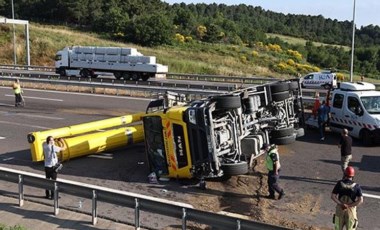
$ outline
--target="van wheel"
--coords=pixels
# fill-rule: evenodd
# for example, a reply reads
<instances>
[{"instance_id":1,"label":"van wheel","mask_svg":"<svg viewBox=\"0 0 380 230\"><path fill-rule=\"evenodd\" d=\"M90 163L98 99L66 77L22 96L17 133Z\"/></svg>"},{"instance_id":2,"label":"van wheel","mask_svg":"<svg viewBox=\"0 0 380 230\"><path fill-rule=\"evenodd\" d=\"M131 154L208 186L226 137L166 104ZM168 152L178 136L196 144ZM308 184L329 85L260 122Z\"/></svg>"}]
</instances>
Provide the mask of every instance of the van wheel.
<instances>
[{"instance_id":1,"label":"van wheel","mask_svg":"<svg viewBox=\"0 0 380 230\"><path fill-rule=\"evenodd\" d=\"M364 146L371 146L372 144L372 137L370 131L366 129L363 129L360 133L360 138Z\"/></svg>"},{"instance_id":2,"label":"van wheel","mask_svg":"<svg viewBox=\"0 0 380 230\"><path fill-rule=\"evenodd\" d=\"M324 89L328 90L331 89L331 85L329 84L325 84L324 87Z\"/></svg>"},{"instance_id":3,"label":"van wheel","mask_svg":"<svg viewBox=\"0 0 380 230\"><path fill-rule=\"evenodd\" d=\"M89 70L85 69L84 69L80 71L80 76L84 78L88 78L90 75L90 74Z\"/></svg>"}]
</instances>

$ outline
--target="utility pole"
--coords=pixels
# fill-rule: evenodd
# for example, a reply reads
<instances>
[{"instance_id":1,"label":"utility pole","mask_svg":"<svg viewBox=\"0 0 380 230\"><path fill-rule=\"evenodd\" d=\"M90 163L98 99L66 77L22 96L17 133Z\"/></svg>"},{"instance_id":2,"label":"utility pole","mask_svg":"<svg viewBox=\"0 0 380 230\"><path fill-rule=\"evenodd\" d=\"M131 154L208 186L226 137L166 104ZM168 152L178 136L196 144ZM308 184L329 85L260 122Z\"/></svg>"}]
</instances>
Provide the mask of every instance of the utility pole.
<instances>
[{"instance_id":1,"label":"utility pole","mask_svg":"<svg viewBox=\"0 0 380 230\"><path fill-rule=\"evenodd\" d=\"M352 25L353 23L352 28L352 41L351 54L351 58L350 75L350 82L353 82L353 71L354 55L354 51L355 35L355 18L356 4L356 0L354 0L353 7L353 20Z\"/></svg>"},{"instance_id":2,"label":"utility pole","mask_svg":"<svg viewBox=\"0 0 380 230\"><path fill-rule=\"evenodd\" d=\"M17 65L16 47L16 41L15 28L15 24L13 24L13 41L14 57L14 65ZM14 5L13 0L11 0L12 12L12 17L13 21L15 19L14 16Z\"/></svg>"}]
</instances>

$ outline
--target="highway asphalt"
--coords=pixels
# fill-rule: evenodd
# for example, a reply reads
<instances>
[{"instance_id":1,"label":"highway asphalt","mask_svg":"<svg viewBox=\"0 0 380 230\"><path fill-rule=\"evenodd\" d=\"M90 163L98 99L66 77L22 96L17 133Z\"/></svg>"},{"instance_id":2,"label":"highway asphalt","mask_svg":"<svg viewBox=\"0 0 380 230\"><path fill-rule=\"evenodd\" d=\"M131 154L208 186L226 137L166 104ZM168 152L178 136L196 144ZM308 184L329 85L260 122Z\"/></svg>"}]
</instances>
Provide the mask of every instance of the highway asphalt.
<instances>
[{"instance_id":1,"label":"highway asphalt","mask_svg":"<svg viewBox=\"0 0 380 230\"><path fill-rule=\"evenodd\" d=\"M101 95L75 94L77 93L34 90L25 89L26 108L14 108L14 96L12 90L7 87L0 87L0 165L6 167L43 174L43 164L31 161L29 146L25 136L30 132L55 128L127 114L144 110L150 99L133 98ZM319 141L317 130L306 130L306 135L295 143L281 147L282 173L281 184L287 191L286 200L278 203L277 207L272 210L275 215L283 215L296 221L303 221L310 225L324 229L332 228L332 217L335 207L330 197L334 185L342 176L338 146L339 134L327 133L325 142ZM167 192L167 188L178 186L173 181L169 187L153 186L147 183L148 170L145 161L144 148L142 143L122 149L98 155L94 155L71 160L66 163L59 177L107 187L150 195L184 202L186 194L180 194L176 192ZM364 204L358 208L359 218L359 229L380 229L380 219L378 218L380 211L380 147L364 147L355 139L353 149L354 155L352 164L358 172L355 179L362 187L365 193ZM130 221L132 217L126 218L121 208L106 204L99 212L99 215L111 215L115 219L123 221ZM77 198L68 198L61 205L66 206L77 206ZM165 217L153 217L157 219L145 221L158 223L165 222ZM288 210L294 210L298 206L308 211L293 214ZM38 199L43 196L43 191L33 190ZM0 191L6 191L7 187L0 183Z\"/></svg>"}]
</instances>

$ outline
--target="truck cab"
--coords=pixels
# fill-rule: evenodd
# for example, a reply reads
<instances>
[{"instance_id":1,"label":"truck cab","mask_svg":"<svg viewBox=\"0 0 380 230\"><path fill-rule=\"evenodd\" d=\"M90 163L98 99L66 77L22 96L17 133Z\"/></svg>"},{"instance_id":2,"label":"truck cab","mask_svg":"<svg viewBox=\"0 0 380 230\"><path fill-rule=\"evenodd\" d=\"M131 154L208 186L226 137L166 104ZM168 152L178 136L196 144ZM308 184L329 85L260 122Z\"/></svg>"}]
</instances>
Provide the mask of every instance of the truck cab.
<instances>
[{"instance_id":1,"label":"truck cab","mask_svg":"<svg viewBox=\"0 0 380 230\"><path fill-rule=\"evenodd\" d=\"M333 131L340 132L345 128L349 131L349 135L361 139L364 145L370 145L380 140L380 92L375 90L375 86L373 84L362 82L352 83L344 82L341 83L339 88L332 91L332 95L330 103L331 106L330 111L330 129Z\"/></svg>"},{"instance_id":2,"label":"truck cab","mask_svg":"<svg viewBox=\"0 0 380 230\"><path fill-rule=\"evenodd\" d=\"M155 172L157 176L175 178L215 178L246 174L249 166L248 162L262 154L261 148L264 143L279 144L288 144L294 142L297 136L295 129L299 124L298 98L299 94L299 82L284 82L247 88L223 95L210 96L203 99L190 101L186 100L185 96L174 93L168 93L160 99L151 102L148 106L146 113L142 118L145 138L145 146L147 158L151 172Z\"/></svg>"}]
</instances>

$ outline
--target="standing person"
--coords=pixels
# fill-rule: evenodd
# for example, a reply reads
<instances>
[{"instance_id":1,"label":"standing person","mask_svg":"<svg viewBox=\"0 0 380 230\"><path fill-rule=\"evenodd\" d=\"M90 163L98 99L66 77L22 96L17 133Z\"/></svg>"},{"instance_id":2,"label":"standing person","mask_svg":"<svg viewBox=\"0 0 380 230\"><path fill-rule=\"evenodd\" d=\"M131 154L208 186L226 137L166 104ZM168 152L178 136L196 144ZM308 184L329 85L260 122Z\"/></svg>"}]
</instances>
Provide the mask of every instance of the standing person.
<instances>
[{"instance_id":1,"label":"standing person","mask_svg":"<svg viewBox=\"0 0 380 230\"><path fill-rule=\"evenodd\" d=\"M54 139L52 136L48 136L45 143L43 144L44 162L46 179L50 179L55 180L57 179L57 168L58 160L57 153L66 149L66 145L62 138L59 138L58 141L62 146L62 147L55 145ZM46 190L45 193L47 199L53 199L54 197L54 191L52 190Z\"/></svg>"},{"instance_id":2,"label":"standing person","mask_svg":"<svg viewBox=\"0 0 380 230\"><path fill-rule=\"evenodd\" d=\"M345 171L348 166L348 165L352 158L352 138L348 135L348 131L347 129L343 129L341 133L341 138L339 143L337 147L341 149L341 160L342 166L341 164L342 170L344 173Z\"/></svg>"},{"instance_id":3,"label":"standing person","mask_svg":"<svg viewBox=\"0 0 380 230\"><path fill-rule=\"evenodd\" d=\"M275 199L275 192L279 193L278 199L282 199L285 194L284 190L279 186L278 182L280 177L279 173L281 168L279 155L278 153L277 146L275 145L264 144L263 147L266 153L266 166L268 170L268 182L267 180L269 193L268 199Z\"/></svg>"},{"instance_id":4,"label":"standing person","mask_svg":"<svg viewBox=\"0 0 380 230\"><path fill-rule=\"evenodd\" d=\"M345 171L344 176L342 180L338 181L333 190L331 195L331 199L337 204L334 219L335 230L343 230L344 225L347 230L354 230L357 228L358 224L357 212L356 207L363 202L363 196L362 191L360 185L354 182L353 179L355 172L354 167L348 166Z\"/></svg>"},{"instance_id":5,"label":"standing person","mask_svg":"<svg viewBox=\"0 0 380 230\"><path fill-rule=\"evenodd\" d=\"M22 101L22 94L21 96L22 91L21 86L19 80L20 79L16 79L13 84L13 88L15 96L15 107L17 107L21 105Z\"/></svg>"},{"instance_id":6,"label":"standing person","mask_svg":"<svg viewBox=\"0 0 380 230\"><path fill-rule=\"evenodd\" d=\"M317 111L318 115L318 124L320 135L320 139L322 142L325 138L324 131L325 133L325 125L327 121L328 113L328 109L325 103L325 101L322 101L322 103L319 107Z\"/></svg>"}]
</instances>

